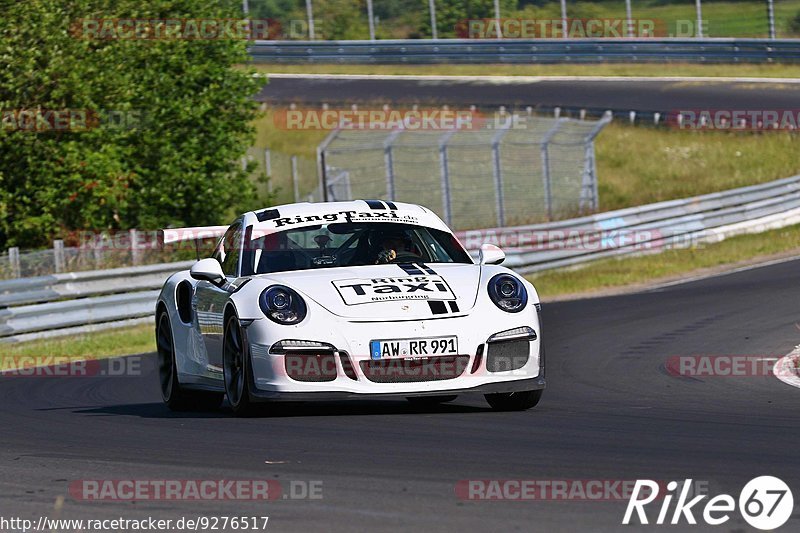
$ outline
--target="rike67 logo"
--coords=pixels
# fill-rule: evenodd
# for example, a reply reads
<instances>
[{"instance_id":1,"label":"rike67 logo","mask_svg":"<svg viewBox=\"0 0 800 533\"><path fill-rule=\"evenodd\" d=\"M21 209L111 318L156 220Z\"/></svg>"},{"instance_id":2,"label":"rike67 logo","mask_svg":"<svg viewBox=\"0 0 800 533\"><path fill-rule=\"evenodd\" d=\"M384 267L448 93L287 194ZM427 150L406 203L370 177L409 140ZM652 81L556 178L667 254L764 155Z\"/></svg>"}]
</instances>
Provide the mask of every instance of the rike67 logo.
<instances>
[{"instance_id":1,"label":"rike67 logo","mask_svg":"<svg viewBox=\"0 0 800 533\"><path fill-rule=\"evenodd\" d=\"M649 518L645 507L658 499L662 500L655 523L656 525L670 524L674 525L684 523L697 524L696 512L707 525L720 525L729 521L737 506L737 502L732 495L722 494L712 497L702 505L702 501L708 497L707 493L690 498L692 479L686 479L680 488L677 481L672 481L667 484L665 494L659 494L659 483L651 480L637 480L629 501L622 521L624 525L639 523L645 525L651 523L652 511ZM749 481L744 487L738 497L738 509L744 519L750 526L762 530L773 530L785 524L791 516L794 506L793 495L788 485L778 478L771 476L760 476ZM675 507L671 509L674 498L677 497Z\"/></svg>"}]
</instances>

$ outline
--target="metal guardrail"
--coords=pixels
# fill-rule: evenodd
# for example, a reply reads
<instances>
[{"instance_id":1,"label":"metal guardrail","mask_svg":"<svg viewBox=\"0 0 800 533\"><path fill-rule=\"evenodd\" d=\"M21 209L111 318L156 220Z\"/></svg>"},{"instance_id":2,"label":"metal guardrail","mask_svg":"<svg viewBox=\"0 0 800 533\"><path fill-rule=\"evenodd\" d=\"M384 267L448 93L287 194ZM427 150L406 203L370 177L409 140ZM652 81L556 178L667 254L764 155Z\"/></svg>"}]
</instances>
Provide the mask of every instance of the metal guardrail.
<instances>
[{"instance_id":1,"label":"metal guardrail","mask_svg":"<svg viewBox=\"0 0 800 533\"><path fill-rule=\"evenodd\" d=\"M656 203L557 222L507 228L485 229L457 232L460 239L475 254L480 242L490 242L505 248L507 255L505 265L522 273L527 273L574 265L594 260L625 254L653 252L717 240L754 229L758 231L780 226L782 219L787 225L800 222L795 216L800 212L800 175L768 183L683 199Z\"/></svg>"},{"instance_id":2,"label":"metal guardrail","mask_svg":"<svg viewBox=\"0 0 800 533\"><path fill-rule=\"evenodd\" d=\"M253 61L277 63L398 63L402 64L469 63L585 63L610 62L641 63L690 62L694 63L781 62L800 62L800 39L785 39L781 40L726 38L701 39L655 38L635 39L604 38L600 39L514 39L488 40L454 39L435 40L327 41L257 41L248 49Z\"/></svg>"},{"instance_id":3,"label":"metal guardrail","mask_svg":"<svg viewBox=\"0 0 800 533\"><path fill-rule=\"evenodd\" d=\"M492 242L504 247L508 257L504 264L522 273L572 266L593 260L629 254L656 253L660 250L704 242L713 242L736 234L761 231L800 223L800 175L768 183L683 199L652 204L551 223L458 232L458 236L474 255L482 242ZM0 281L0 342L13 342L88 330L109 328L151 320L158 290L169 275L189 267L193 261L182 262Z\"/></svg>"},{"instance_id":4,"label":"metal guardrail","mask_svg":"<svg viewBox=\"0 0 800 533\"><path fill-rule=\"evenodd\" d=\"M68 273L0 281L0 320L0 341L17 341L50 336L60 333L78 332L115 326L124 325L134 319L152 316L158 291L168 277L179 270L189 268L195 261L171 263L93 271Z\"/></svg>"}]
</instances>

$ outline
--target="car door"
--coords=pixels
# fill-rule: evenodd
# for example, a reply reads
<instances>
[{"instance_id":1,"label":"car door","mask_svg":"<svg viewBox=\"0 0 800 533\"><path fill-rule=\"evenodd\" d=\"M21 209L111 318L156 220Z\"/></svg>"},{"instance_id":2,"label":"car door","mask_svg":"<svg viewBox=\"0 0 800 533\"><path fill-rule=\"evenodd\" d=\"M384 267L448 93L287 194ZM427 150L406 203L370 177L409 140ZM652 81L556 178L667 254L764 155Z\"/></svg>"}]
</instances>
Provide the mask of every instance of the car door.
<instances>
[{"instance_id":1,"label":"car door","mask_svg":"<svg viewBox=\"0 0 800 533\"><path fill-rule=\"evenodd\" d=\"M208 281L202 280L197 283L195 294L198 324L208 357L209 372L222 372L222 340L224 325L224 309L230 295L230 285L239 275L243 236L242 220L238 219L228 229L219 242L212 257L216 258L221 263L223 272L226 276L226 282L220 286L214 284Z\"/></svg>"}]
</instances>

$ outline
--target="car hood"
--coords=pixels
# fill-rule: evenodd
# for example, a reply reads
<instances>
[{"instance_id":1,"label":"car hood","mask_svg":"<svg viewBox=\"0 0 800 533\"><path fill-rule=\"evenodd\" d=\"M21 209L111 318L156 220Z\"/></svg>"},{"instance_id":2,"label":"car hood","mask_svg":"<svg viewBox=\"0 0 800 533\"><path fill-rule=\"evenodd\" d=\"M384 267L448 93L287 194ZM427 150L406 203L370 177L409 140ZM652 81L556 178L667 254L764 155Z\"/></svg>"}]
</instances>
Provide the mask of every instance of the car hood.
<instances>
[{"instance_id":1,"label":"car hood","mask_svg":"<svg viewBox=\"0 0 800 533\"><path fill-rule=\"evenodd\" d=\"M463 315L468 313L475 305L481 274L481 265L457 264L443 264L407 265L388 264L351 267L343 267L276 273L265 276L274 281L289 286L335 315L361 321L412 320Z\"/></svg>"}]
</instances>

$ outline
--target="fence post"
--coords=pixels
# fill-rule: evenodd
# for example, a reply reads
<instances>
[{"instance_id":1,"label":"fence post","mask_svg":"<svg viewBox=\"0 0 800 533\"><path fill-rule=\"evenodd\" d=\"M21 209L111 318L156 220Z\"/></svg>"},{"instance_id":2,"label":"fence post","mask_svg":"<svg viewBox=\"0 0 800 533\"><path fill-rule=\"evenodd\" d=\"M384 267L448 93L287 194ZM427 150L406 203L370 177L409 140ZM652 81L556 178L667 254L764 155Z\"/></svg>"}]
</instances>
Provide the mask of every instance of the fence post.
<instances>
[{"instance_id":1,"label":"fence post","mask_svg":"<svg viewBox=\"0 0 800 533\"><path fill-rule=\"evenodd\" d=\"M395 197L395 181L392 149L391 144L387 144L385 148L384 157L385 161L386 177L387 184L386 185L386 198L391 201L394 201Z\"/></svg>"},{"instance_id":2,"label":"fence post","mask_svg":"<svg viewBox=\"0 0 800 533\"><path fill-rule=\"evenodd\" d=\"M543 170L544 199L548 222L552 219L552 208L551 185L549 158L548 149L548 144L546 141L541 144L541 154Z\"/></svg>"},{"instance_id":3,"label":"fence post","mask_svg":"<svg viewBox=\"0 0 800 533\"><path fill-rule=\"evenodd\" d=\"M626 31L625 36L629 38L633 36L633 25L631 4L631 0L625 0L626 14Z\"/></svg>"},{"instance_id":4,"label":"fence post","mask_svg":"<svg viewBox=\"0 0 800 533\"><path fill-rule=\"evenodd\" d=\"M436 17L435 0L429 0L429 10L430 18L432 33L432 39L435 40L437 39L437 30L436 23L437 25Z\"/></svg>"},{"instance_id":5,"label":"fence post","mask_svg":"<svg viewBox=\"0 0 800 533\"><path fill-rule=\"evenodd\" d=\"M773 0L767 0L767 13L768 19L769 37L772 41L776 39L775 25L774 14L774 4Z\"/></svg>"},{"instance_id":6,"label":"fence post","mask_svg":"<svg viewBox=\"0 0 800 533\"><path fill-rule=\"evenodd\" d=\"M579 199L579 211L582 215L588 204L589 209L595 209L596 197L594 182L596 178L593 173L594 169L594 149L593 142L586 140L584 143L584 162L581 183L581 189Z\"/></svg>"},{"instance_id":7,"label":"fence post","mask_svg":"<svg viewBox=\"0 0 800 533\"><path fill-rule=\"evenodd\" d=\"M54 268L56 273L62 273L65 269L64 242L64 241L59 239L53 241L54 262Z\"/></svg>"},{"instance_id":8,"label":"fence post","mask_svg":"<svg viewBox=\"0 0 800 533\"><path fill-rule=\"evenodd\" d=\"M581 205L583 202L584 195L589 197L591 209L596 212L599 208L599 204L598 181L594 141L596 137L605 126L613 120L613 114L607 110L602 119L589 131L585 138L585 152L584 175L585 180L582 187L581 196Z\"/></svg>"},{"instance_id":9,"label":"fence post","mask_svg":"<svg viewBox=\"0 0 800 533\"><path fill-rule=\"evenodd\" d=\"M503 186L502 171L500 155L500 142L503 137L508 131L508 124L507 124L495 134L492 139L493 176L494 180L496 200L497 222L498 227L505 226L504 190Z\"/></svg>"},{"instance_id":10,"label":"fence post","mask_svg":"<svg viewBox=\"0 0 800 533\"><path fill-rule=\"evenodd\" d=\"M696 36L698 38L704 38L703 32L702 23L702 11L701 0L696 0L696 23L697 27Z\"/></svg>"},{"instance_id":11,"label":"fence post","mask_svg":"<svg viewBox=\"0 0 800 533\"><path fill-rule=\"evenodd\" d=\"M299 188L298 177L297 156L293 154L290 158L291 164L291 174L293 185L293 197L295 203L299 202L300 197Z\"/></svg>"},{"instance_id":12,"label":"fence post","mask_svg":"<svg viewBox=\"0 0 800 533\"><path fill-rule=\"evenodd\" d=\"M388 135L384 142L384 155L386 175L386 196L389 201L394 201L396 193L392 145L394 141L401 132L402 130L397 129Z\"/></svg>"},{"instance_id":13,"label":"fence post","mask_svg":"<svg viewBox=\"0 0 800 533\"><path fill-rule=\"evenodd\" d=\"M368 24L370 37L370 41L375 41L375 33L374 20L373 5L372 0L366 0L367 6Z\"/></svg>"},{"instance_id":14,"label":"fence post","mask_svg":"<svg viewBox=\"0 0 800 533\"><path fill-rule=\"evenodd\" d=\"M17 278L21 278L21 269L19 249L18 247L12 247L8 249L8 255L10 268L12 277Z\"/></svg>"},{"instance_id":15,"label":"fence post","mask_svg":"<svg viewBox=\"0 0 800 533\"><path fill-rule=\"evenodd\" d=\"M312 0L306 0L306 6L308 25L308 36L311 41L315 40L315 33L313 13Z\"/></svg>"},{"instance_id":16,"label":"fence post","mask_svg":"<svg viewBox=\"0 0 800 533\"><path fill-rule=\"evenodd\" d=\"M328 202L327 174L327 164L326 160L327 156L326 151L331 142L339 135L339 129L334 129L323 141L317 148L316 152L317 158L317 170L319 186L323 202Z\"/></svg>"},{"instance_id":17,"label":"fence post","mask_svg":"<svg viewBox=\"0 0 800 533\"><path fill-rule=\"evenodd\" d=\"M503 37L501 27L502 27L500 17L500 11L499 0L494 0L494 13L497 26L497 38L502 39Z\"/></svg>"},{"instance_id":18,"label":"fence post","mask_svg":"<svg viewBox=\"0 0 800 533\"><path fill-rule=\"evenodd\" d=\"M351 182L350 177L350 173L346 172L344 176L345 187L346 199L348 200L352 200L353 198Z\"/></svg>"},{"instance_id":19,"label":"fence post","mask_svg":"<svg viewBox=\"0 0 800 533\"><path fill-rule=\"evenodd\" d=\"M265 173L267 180L267 189L270 194L273 192L272 171L271 162L271 153L269 149L265 149L264 153Z\"/></svg>"},{"instance_id":20,"label":"fence post","mask_svg":"<svg viewBox=\"0 0 800 533\"><path fill-rule=\"evenodd\" d=\"M138 245L138 233L136 229L129 229L129 239L131 251L131 260L133 265L138 265L140 262L140 251Z\"/></svg>"},{"instance_id":21,"label":"fence post","mask_svg":"<svg viewBox=\"0 0 800 533\"><path fill-rule=\"evenodd\" d=\"M449 226L452 220L449 175L447 147L447 143L455 132L451 130L442 136L439 145L441 186L443 206L443 211L445 223Z\"/></svg>"},{"instance_id":22,"label":"fence post","mask_svg":"<svg viewBox=\"0 0 800 533\"><path fill-rule=\"evenodd\" d=\"M552 220L552 187L550 171L549 150L549 144L552 137L556 133L564 119L557 119L554 125L546 133L541 143L541 152L543 179L544 197L548 221Z\"/></svg>"},{"instance_id":23,"label":"fence post","mask_svg":"<svg viewBox=\"0 0 800 533\"><path fill-rule=\"evenodd\" d=\"M100 269L103 265L104 261L104 256L105 238L101 242L97 243L93 246L93 257L96 269Z\"/></svg>"}]
</instances>

